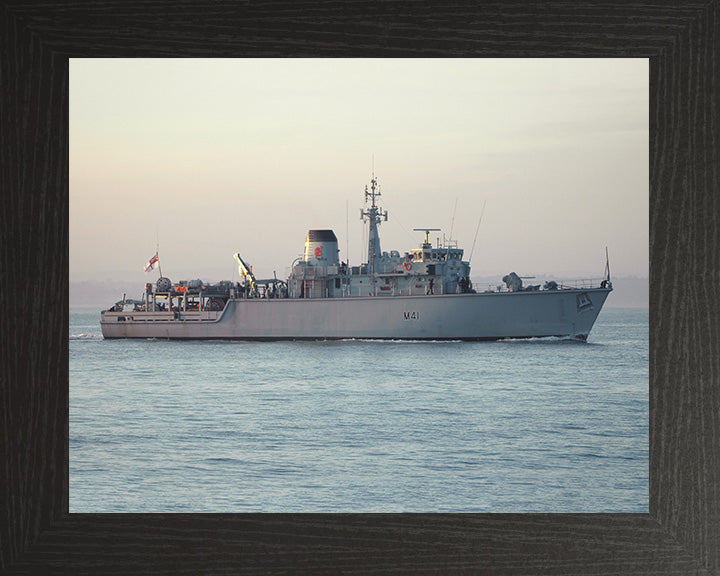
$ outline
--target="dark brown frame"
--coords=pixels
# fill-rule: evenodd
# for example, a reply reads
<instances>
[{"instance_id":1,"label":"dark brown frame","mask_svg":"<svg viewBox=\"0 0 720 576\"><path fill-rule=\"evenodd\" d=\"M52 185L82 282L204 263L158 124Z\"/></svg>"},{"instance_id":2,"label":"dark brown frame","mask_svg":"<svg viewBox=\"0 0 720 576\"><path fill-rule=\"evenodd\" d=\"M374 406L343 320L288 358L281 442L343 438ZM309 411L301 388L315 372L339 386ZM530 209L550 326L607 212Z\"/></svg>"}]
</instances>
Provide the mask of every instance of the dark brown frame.
<instances>
[{"instance_id":1,"label":"dark brown frame","mask_svg":"<svg viewBox=\"0 0 720 576\"><path fill-rule=\"evenodd\" d=\"M548 574L720 574L720 343L719 170L720 11L718 0L654 1L449 2L435 5L428 1L266 2L177 0L170 3L134 0L89 3L6 0L0 7L0 306L0 571L10 573L66 574L409 573ZM247 57L288 56L427 57L637 57L650 59L650 272L650 473L649 514L586 514L190 515L69 515L68 511L68 57Z\"/></svg>"}]
</instances>

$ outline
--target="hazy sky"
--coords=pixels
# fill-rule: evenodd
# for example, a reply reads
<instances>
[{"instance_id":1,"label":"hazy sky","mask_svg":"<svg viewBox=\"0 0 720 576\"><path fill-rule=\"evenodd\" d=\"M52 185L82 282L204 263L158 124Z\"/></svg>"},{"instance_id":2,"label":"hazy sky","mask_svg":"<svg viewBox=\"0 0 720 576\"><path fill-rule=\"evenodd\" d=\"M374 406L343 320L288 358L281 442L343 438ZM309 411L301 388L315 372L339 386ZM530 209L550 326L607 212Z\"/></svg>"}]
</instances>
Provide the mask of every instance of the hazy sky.
<instances>
[{"instance_id":1,"label":"hazy sky","mask_svg":"<svg viewBox=\"0 0 720 576\"><path fill-rule=\"evenodd\" d=\"M285 277L292 260L302 253L308 228L332 228L338 237L341 257L356 266L364 256L363 225L358 217L373 164L390 220L380 226L381 249L404 252L416 247L424 235L411 230L420 227L440 228L470 254L484 204L485 208L472 258L473 277L516 272L521 275L550 274L560 279L602 276L607 245L613 275L648 275L649 125L647 59L233 59L72 59L70 63L70 281L118 279L142 282L157 280L157 271L145 275L141 270L159 242L162 273L174 281L197 278L210 281L239 279L232 253L240 252L259 277Z\"/></svg>"}]
</instances>

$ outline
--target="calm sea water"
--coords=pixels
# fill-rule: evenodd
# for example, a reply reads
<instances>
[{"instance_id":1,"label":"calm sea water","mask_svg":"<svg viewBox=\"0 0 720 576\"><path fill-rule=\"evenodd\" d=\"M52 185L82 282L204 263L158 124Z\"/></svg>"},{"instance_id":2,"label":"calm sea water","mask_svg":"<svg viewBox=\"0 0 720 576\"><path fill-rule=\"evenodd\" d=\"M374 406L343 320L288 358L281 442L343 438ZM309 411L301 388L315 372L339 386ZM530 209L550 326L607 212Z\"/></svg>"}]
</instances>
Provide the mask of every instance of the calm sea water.
<instances>
[{"instance_id":1,"label":"calm sea water","mask_svg":"<svg viewBox=\"0 0 720 576\"><path fill-rule=\"evenodd\" d=\"M648 512L648 310L638 309L604 309L586 343L560 339L489 342L397 342L369 341L252 343L248 342L104 341L99 328L99 310L72 309L70 315L70 512Z\"/></svg>"}]
</instances>

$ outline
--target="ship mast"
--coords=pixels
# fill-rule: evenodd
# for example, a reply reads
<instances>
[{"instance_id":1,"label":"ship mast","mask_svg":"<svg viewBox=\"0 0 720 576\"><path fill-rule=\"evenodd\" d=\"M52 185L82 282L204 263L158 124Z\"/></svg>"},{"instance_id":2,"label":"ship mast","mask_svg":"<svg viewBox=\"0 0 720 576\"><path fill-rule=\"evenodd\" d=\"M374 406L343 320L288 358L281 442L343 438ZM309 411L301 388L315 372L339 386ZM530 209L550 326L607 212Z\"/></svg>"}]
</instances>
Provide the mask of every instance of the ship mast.
<instances>
[{"instance_id":1,"label":"ship mast","mask_svg":"<svg viewBox=\"0 0 720 576\"><path fill-rule=\"evenodd\" d=\"M379 234L377 226L382 220L387 221L388 213L376 205L376 198L381 195L377 184L377 180L373 172L371 183L371 190L369 191L367 185L365 187L365 203L367 206L368 198L372 199L369 209L361 210L361 219L369 223L368 245L367 252L367 261L370 275L374 274L375 262L375 258L381 255Z\"/></svg>"}]
</instances>

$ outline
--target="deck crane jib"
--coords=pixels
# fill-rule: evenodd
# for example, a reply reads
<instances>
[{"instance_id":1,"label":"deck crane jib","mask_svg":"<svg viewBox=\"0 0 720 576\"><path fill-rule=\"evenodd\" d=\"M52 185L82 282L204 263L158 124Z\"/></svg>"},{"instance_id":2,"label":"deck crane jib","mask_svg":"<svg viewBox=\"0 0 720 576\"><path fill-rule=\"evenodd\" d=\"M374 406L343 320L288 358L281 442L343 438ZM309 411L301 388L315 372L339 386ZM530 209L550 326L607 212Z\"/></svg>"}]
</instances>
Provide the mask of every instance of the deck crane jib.
<instances>
[{"instance_id":1,"label":"deck crane jib","mask_svg":"<svg viewBox=\"0 0 720 576\"><path fill-rule=\"evenodd\" d=\"M248 278L250 282L250 287L249 296L258 296L258 288L257 281L252 271L251 266L246 263L242 258L239 253L235 253L233 257L238 264L238 268L240 276L243 276Z\"/></svg>"}]
</instances>

